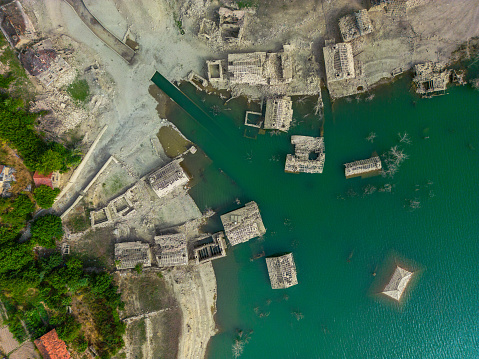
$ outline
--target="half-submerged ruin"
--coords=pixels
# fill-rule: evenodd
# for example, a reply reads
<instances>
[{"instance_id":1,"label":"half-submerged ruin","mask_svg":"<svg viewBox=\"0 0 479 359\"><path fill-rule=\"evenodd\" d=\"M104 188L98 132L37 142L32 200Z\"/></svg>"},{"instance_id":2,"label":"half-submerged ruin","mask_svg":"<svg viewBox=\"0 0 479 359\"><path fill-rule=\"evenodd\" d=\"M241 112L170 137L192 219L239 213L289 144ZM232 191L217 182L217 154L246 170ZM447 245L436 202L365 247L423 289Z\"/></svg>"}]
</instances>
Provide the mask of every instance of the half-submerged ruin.
<instances>
[{"instance_id":1,"label":"half-submerged ruin","mask_svg":"<svg viewBox=\"0 0 479 359\"><path fill-rule=\"evenodd\" d=\"M298 284L297 277L297 273L295 264L292 253L289 253L281 256L266 258L266 262L272 288L275 289L282 289L290 287Z\"/></svg>"},{"instance_id":2,"label":"half-submerged ruin","mask_svg":"<svg viewBox=\"0 0 479 359\"><path fill-rule=\"evenodd\" d=\"M289 130L292 119L293 113L292 106L292 102L290 97L284 96L285 97L269 99L266 102L266 108L264 125L264 129L278 130L281 131L286 132Z\"/></svg>"},{"instance_id":3,"label":"half-submerged ruin","mask_svg":"<svg viewBox=\"0 0 479 359\"><path fill-rule=\"evenodd\" d=\"M180 164L183 159L181 158L172 161L159 169L148 175L147 180L154 192L161 198L169 194L175 190L175 189L184 187L188 183L190 179L189 177Z\"/></svg>"},{"instance_id":4,"label":"half-submerged ruin","mask_svg":"<svg viewBox=\"0 0 479 359\"><path fill-rule=\"evenodd\" d=\"M373 32L374 30L367 10L364 9L357 12L341 17L338 22L342 38L344 42L348 42L353 40L357 38L368 34Z\"/></svg>"},{"instance_id":5,"label":"half-submerged ruin","mask_svg":"<svg viewBox=\"0 0 479 359\"><path fill-rule=\"evenodd\" d=\"M181 233L177 233L175 234L170 234L158 236L155 236L155 254L157 261L159 267L167 267L183 265L188 265L188 255L186 238L185 234Z\"/></svg>"},{"instance_id":6,"label":"half-submerged ruin","mask_svg":"<svg viewBox=\"0 0 479 359\"><path fill-rule=\"evenodd\" d=\"M399 302L408 284L412 277L413 273L403 268L396 266L395 270L391 277L389 283L385 287L382 293Z\"/></svg>"},{"instance_id":7,"label":"half-submerged ruin","mask_svg":"<svg viewBox=\"0 0 479 359\"><path fill-rule=\"evenodd\" d=\"M211 237L211 241L206 242L202 241L199 241L199 244L196 245L194 249L194 256L196 260L196 264L199 264L211 261L215 259L221 258L226 256L226 248L225 237L224 232L220 231L221 232L214 233Z\"/></svg>"},{"instance_id":8,"label":"half-submerged ruin","mask_svg":"<svg viewBox=\"0 0 479 359\"><path fill-rule=\"evenodd\" d=\"M345 168L345 174L346 178L351 178L359 176L365 177L377 175L381 173L382 167L381 161L379 156L373 156L373 157L366 159L344 164Z\"/></svg>"},{"instance_id":9,"label":"half-submerged ruin","mask_svg":"<svg viewBox=\"0 0 479 359\"><path fill-rule=\"evenodd\" d=\"M258 206L253 200L243 207L225 214L220 217L225 230L226 235L231 245L235 245L246 242L253 238L261 236L266 232L260 213Z\"/></svg>"},{"instance_id":10,"label":"half-submerged ruin","mask_svg":"<svg viewBox=\"0 0 479 359\"><path fill-rule=\"evenodd\" d=\"M423 95L430 95L438 92L445 91L450 79L450 70L445 69L445 64L439 63L429 62L425 62L414 66L414 70L416 75L413 80L416 86L416 93Z\"/></svg>"},{"instance_id":11,"label":"half-submerged ruin","mask_svg":"<svg viewBox=\"0 0 479 359\"><path fill-rule=\"evenodd\" d=\"M115 246L115 263L118 270L135 268L136 265L140 264L144 267L150 267L152 258L150 249L148 244L138 241L134 242L116 243Z\"/></svg>"},{"instance_id":12,"label":"half-submerged ruin","mask_svg":"<svg viewBox=\"0 0 479 359\"><path fill-rule=\"evenodd\" d=\"M291 137L291 143L296 146L294 155L290 154L287 155L285 165L285 172L296 173L322 173L325 160L325 154L324 137L313 137L296 135Z\"/></svg>"}]
</instances>

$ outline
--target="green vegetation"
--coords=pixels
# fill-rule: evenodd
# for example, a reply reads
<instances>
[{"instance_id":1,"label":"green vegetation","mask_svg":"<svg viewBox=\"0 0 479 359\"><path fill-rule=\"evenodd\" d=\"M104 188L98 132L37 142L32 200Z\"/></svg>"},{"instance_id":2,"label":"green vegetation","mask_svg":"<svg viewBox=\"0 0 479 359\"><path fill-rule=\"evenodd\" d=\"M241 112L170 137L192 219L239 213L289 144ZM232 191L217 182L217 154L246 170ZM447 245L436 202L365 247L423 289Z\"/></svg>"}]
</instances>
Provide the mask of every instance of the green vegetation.
<instances>
[{"instance_id":1,"label":"green vegetation","mask_svg":"<svg viewBox=\"0 0 479 359\"><path fill-rule=\"evenodd\" d=\"M143 270L143 264L141 263L139 263L135 265L134 270L139 274L141 274Z\"/></svg>"},{"instance_id":2,"label":"green vegetation","mask_svg":"<svg viewBox=\"0 0 479 359\"><path fill-rule=\"evenodd\" d=\"M66 224L69 229L74 233L77 233L82 232L90 228L91 224L89 217L89 210L86 210L86 212L81 214L71 215L67 223Z\"/></svg>"},{"instance_id":3,"label":"green vegetation","mask_svg":"<svg viewBox=\"0 0 479 359\"><path fill-rule=\"evenodd\" d=\"M45 248L54 248L56 244L56 241L62 238L64 231L63 233L62 223L60 217L51 214L47 214L44 216L40 217L35 220L31 226L31 231L32 241L41 246Z\"/></svg>"},{"instance_id":4,"label":"green vegetation","mask_svg":"<svg viewBox=\"0 0 479 359\"><path fill-rule=\"evenodd\" d=\"M183 34L184 36L185 32L182 26L182 21L179 19L178 18L176 13L174 13L173 16L174 16L174 20L175 24L179 31L182 36Z\"/></svg>"},{"instance_id":5,"label":"green vegetation","mask_svg":"<svg viewBox=\"0 0 479 359\"><path fill-rule=\"evenodd\" d=\"M88 82L86 80L77 78L77 79L68 86L66 90L74 100L80 103L84 103L89 99L90 93Z\"/></svg>"},{"instance_id":6,"label":"green vegetation","mask_svg":"<svg viewBox=\"0 0 479 359\"><path fill-rule=\"evenodd\" d=\"M236 2L238 6L239 9L248 8L256 7L257 5L256 1L254 0L237 0Z\"/></svg>"},{"instance_id":7,"label":"green vegetation","mask_svg":"<svg viewBox=\"0 0 479 359\"><path fill-rule=\"evenodd\" d=\"M53 189L48 186L44 185L41 185L34 190L34 198L38 205L43 208L48 209L46 208L51 208L57 195L61 192L59 188L55 188Z\"/></svg>"}]
</instances>

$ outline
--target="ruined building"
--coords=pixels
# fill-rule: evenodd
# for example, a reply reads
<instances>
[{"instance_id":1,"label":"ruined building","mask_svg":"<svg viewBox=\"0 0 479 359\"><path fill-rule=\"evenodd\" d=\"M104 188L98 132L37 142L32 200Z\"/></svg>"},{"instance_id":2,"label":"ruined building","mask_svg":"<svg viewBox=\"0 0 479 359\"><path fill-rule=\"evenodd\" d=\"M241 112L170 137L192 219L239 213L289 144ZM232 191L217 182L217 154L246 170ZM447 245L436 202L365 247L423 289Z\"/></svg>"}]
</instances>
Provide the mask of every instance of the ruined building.
<instances>
[{"instance_id":1,"label":"ruined building","mask_svg":"<svg viewBox=\"0 0 479 359\"><path fill-rule=\"evenodd\" d=\"M207 61L208 77L209 82L214 86L218 86L224 85L225 78L224 77L224 65L222 60L215 60L213 61Z\"/></svg>"},{"instance_id":2,"label":"ruined building","mask_svg":"<svg viewBox=\"0 0 479 359\"><path fill-rule=\"evenodd\" d=\"M185 234L181 233L177 233L173 234L170 234L158 236L155 236L155 254L157 261L159 267L166 267L184 265L188 265L188 255L186 238Z\"/></svg>"},{"instance_id":3,"label":"ruined building","mask_svg":"<svg viewBox=\"0 0 479 359\"><path fill-rule=\"evenodd\" d=\"M24 11L22 6L18 0L16 0L6 5L0 6L0 29L12 47L16 47L18 48L33 40L36 36L34 27L31 21Z\"/></svg>"},{"instance_id":4,"label":"ruined building","mask_svg":"<svg viewBox=\"0 0 479 359\"><path fill-rule=\"evenodd\" d=\"M197 264L208 262L215 259L221 258L226 256L226 248L225 237L224 232L217 232L211 236L211 241L205 242L201 241L195 245L194 252L195 259Z\"/></svg>"},{"instance_id":5,"label":"ruined building","mask_svg":"<svg viewBox=\"0 0 479 359\"><path fill-rule=\"evenodd\" d=\"M294 261L292 253L289 253L281 256L266 258L266 262L271 284L273 289L282 289L290 287L298 284L296 267Z\"/></svg>"},{"instance_id":6,"label":"ruined building","mask_svg":"<svg viewBox=\"0 0 479 359\"><path fill-rule=\"evenodd\" d=\"M250 13L254 12L254 9L248 9L234 10L224 7L220 7L214 20L204 18L201 23L198 35L201 39L208 40L216 39L228 44L237 44L241 42L245 28L246 28L249 16Z\"/></svg>"},{"instance_id":7,"label":"ruined building","mask_svg":"<svg viewBox=\"0 0 479 359\"><path fill-rule=\"evenodd\" d=\"M359 176L365 177L366 176L378 174L382 171L382 166L381 161L379 156L373 156L373 157L366 159L344 164L345 168L345 174L346 178L351 178Z\"/></svg>"},{"instance_id":8,"label":"ruined building","mask_svg":"<svg viewBox=\"0 0 479 359\"><path fill-rule=\"evenodd\" d=\"M51 41L47 39L25 49L26 50L20 54L20 59L24 67L28 73L38 79L46 88L53 84L57 87L65 85L69 83L74 79L75 73L71 67L56 51L53 47Z\"/></svg>"},{"instance_id":9,"label":"ruined building","mask_svg":"<svg viewBox=\"0 0 479 359\"><path fill-rule=\"evenodd\" d=\"M285 96L281 98L267 99L264 126L265 129L278 130L285 132L288 132L292 119L293 113L292 106L292 102L290 97Z\"/></svg>"},{"instance_id":10,"label":"ruined building","mask_svg":"<svg viewBox=\"0 0 479 359\"><path fill-rule=\"evenodd\" d=\"M15 173L15 169L7 166L1 165L0 166L0 196L4 196L8 195L8 192L11 187L11 183L16 180L15 179L14 174Z\"/></svg>"},{"instance_id":11,"label":"ruined building","mask_svg":"<svg viewBox=\"0 0 479 359\"><path fill-rule=\"evenodd\" d=\"M147 176L147 181L150 185L156 194L161 198L167 195L176 189L185 186L189 181L189 177L180 164L182 161L182 159L176 159Z\"/></svg>"},{"instance_id":12,"label":"ruined building","mask_svg":"<svg viewBox=\"0 0 479 359\"><path fill-rule=\"evenodd\" d=\"M391 10L398 6L403 6L407 10L427 3L431 0L370 0L370 6L369 10L374 11L386 9Z\"/></svg>"},{"instance_id":13,"label":"ruined building","mask_svg":"<svg viewBox=\"0 0 479 359\"><path fill-rule=\"evenodd\" d=\"M111 224L114 220L124 218L135 213L136 213L133 204L132 192L133 191L129 190L125 193L115 198L109 202L107 206L98 210L90 212L91 227L105 226Z\"/></svg>"},{"instance_id":14,"label":"ruined building","mask_svg":"<svg viewBox=\"0 0 479 359\"><path fill-rule=\"evenodd\" d=\"M427 95L446 90L447 85L450 80L450 70L445 69L445 65L441 63L426 62L424 63L415 65L414 70L416 75L413 80L416 86L416 93L423 95Z\"/></svg>"},{"instance_id":15,"label":"ruined building","mask_svg":"<svg viewBox=\"0 0 479 359\"><path fill-rule=\"evenodd\" d=\"M368 13L368 11L363 9L357 12L341 17L338 22L342 38L344 42L348 42L353 40L358 37L363 36L370 33L374 30L370 19Z\"/></svg>"},{"instance_id":16,"label":"ruined building","mask_svg":"<svg viewBox=\"0 0 479 359\"><path fill-rule=\"evenodd\" d=\"M382 293L398 301L400 300L408 284L412 277L413 273L402 268L396 265L396 268L390 279L389 283L385 287Z\"/></svg>"},{"instance_id":17,"label":"ruined building","mask_svg":"<svg viewBox=\"0 0 479 359\"><path fill-rule=\"evenodd\" d=\"M291 143L296 146L294 155L288 154L286 158L285 167L285 172L297 173L301 172L306 173L322 173L325 160L325 154L324 137L313 137L296 135L291 137Z\"/></svg>"},{"instance_id":18,"label":"ruined building","mask_svg":"<svg viewBox=\"0 0 479 359\"><path fill-rule=\"evenodd\" d=\"M263 235L266 231L256 202L252 201L241 208L222 215L221 220L225 230L226 235L231 245L235 245L246 242L253 238Z\"/></svg>"},{"instance_id":19,"label":"ruined building","mask_svg":"<svg viewBox=\"0 0 479 359\"><path fill-rule=\"evenodd\" d=\"M143 243L139 241L134 242L118 243L115 244L115 263L118 270L134 268L136 265L140 264L144 267L150 267L152 258L149 246L149 244Z\"/></svg>"},{"instance_id":20,"label":"ruined building","mask_svg":"<svg viewBox=\"0 0 479 359\"><path fill-rule=\"evenodd\" d=\"M325 64L326 76L328 85L333 82L355 78L355 72L353 54L351 45L348 43L337 43L339 44L330 45L323 48Z\"/></svg>"}]
</instances>

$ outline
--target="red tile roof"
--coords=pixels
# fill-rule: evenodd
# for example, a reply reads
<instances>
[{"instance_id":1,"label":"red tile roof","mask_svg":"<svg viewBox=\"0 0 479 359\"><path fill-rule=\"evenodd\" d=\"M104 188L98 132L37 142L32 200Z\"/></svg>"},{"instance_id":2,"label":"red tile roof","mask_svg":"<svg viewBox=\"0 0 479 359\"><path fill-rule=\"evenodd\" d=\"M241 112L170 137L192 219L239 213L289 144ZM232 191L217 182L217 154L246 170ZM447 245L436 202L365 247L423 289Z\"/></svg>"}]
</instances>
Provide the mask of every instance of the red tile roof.
<instances>
[{"instance_id":1,"label":"red tile roof","mask_svg":"<svg viewBox=\"0 0 479 359\"><path fill-rule=\"evenodd\" d=\"M52 173L49 174L45 176L36 171L33 176L33 179L36 187L40 186L41 185L46 185L51 187L52 188L53 188L52 175Z\"/></svg>"},{"instance_id":2,"label":"red tile roof","mask_svg":"<svg viewBox=\"0 0 479 359\"><path fill-rule=\"evenodd\" d=\"M59 339L55 329L52 330L38 339L34 341L34 342L44 359L69 359L71 358L64 341Z\"/></svg>"}]
</instances>

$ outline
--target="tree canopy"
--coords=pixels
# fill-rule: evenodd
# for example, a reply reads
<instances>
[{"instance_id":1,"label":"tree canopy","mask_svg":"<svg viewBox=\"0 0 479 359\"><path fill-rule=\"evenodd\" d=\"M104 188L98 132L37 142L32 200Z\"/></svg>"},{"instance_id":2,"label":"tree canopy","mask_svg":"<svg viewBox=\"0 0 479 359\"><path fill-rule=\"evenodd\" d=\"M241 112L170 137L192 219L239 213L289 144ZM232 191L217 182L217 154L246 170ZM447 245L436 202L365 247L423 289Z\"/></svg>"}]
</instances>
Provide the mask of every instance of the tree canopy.
<instances>
[{"instance_id":1,"label":"tree canopy","mask_svg":"<svg viewBox=\"0 0 479 359\"><path fill-rule=\"evenodd\" d=\"M61 221L60 217L51 214L47 214L43 216L38 218L32 223L31 228L32 241L37 244L43 247L48 248L54 248L56 245L56 241L60 239L63 235L62 221Z\"/></svg>"},{"instance_id":2,"label":"tree canopy","mask_svg":"<svg viewBox=\"0 0 479 359\"><path fill-rule=\"evenodd\" d=\"M60 193L60 189L57 188L53 189L48 186L44 185L41 185L34 190L34 198L38 205L43 208L48 209L46 208L51 208L57 195Z\"/></svg>"}]
</instances>

